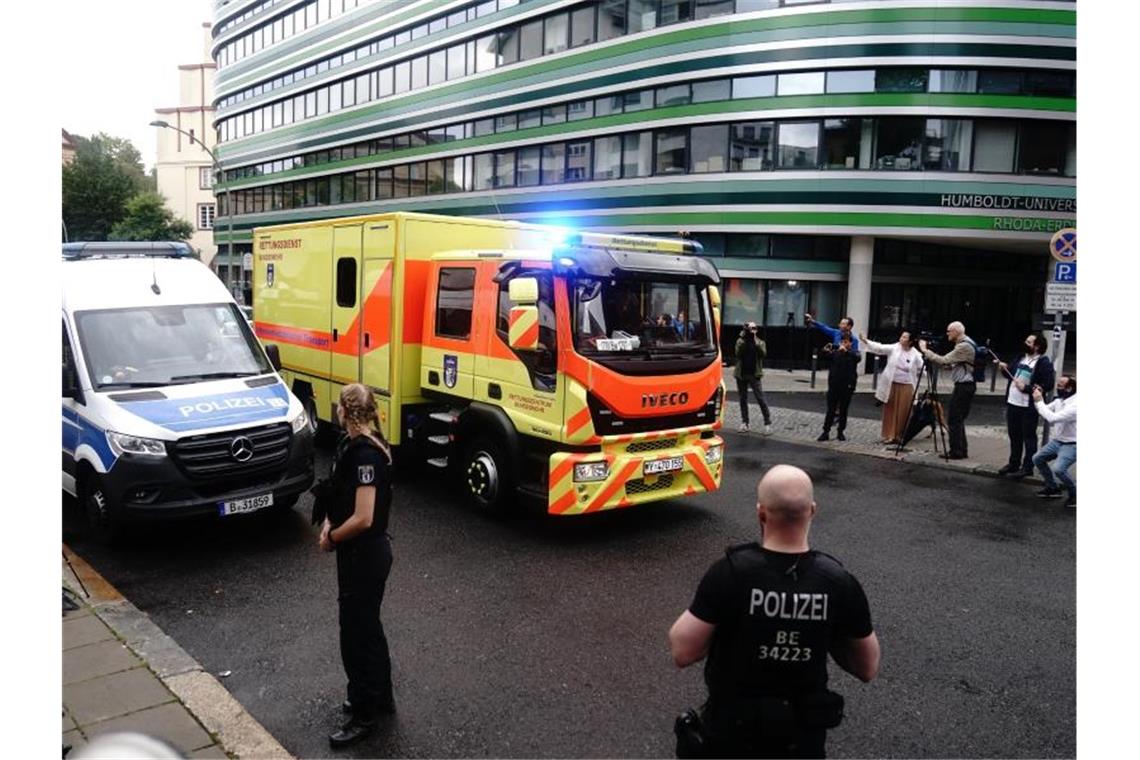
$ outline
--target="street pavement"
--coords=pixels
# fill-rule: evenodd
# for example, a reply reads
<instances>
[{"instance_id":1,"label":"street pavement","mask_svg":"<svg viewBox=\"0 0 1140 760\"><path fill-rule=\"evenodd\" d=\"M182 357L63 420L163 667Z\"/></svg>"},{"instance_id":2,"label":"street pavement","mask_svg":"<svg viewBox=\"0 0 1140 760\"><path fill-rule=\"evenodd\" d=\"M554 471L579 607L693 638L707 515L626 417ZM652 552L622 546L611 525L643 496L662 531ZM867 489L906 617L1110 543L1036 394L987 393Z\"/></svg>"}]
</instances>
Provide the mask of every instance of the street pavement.
<instances>
[{"instance_id":1,"label":"street pavement","mask_svg":"<svg viewBox=\"0 0 1140 760\"><path fill-rule=\"evenodd\" d=\"M1032 485L860 454L866 419L852 420L850 445L804 443L814 412L780 409L775 417L784 430L771 437L727 432L726 478L720 492L584 518L558 519L532 513L504 523L481 518L464 508L445 485L420 473L404 473L397 485L392 527L395 561L382 613L393 653L398 711L377 736L337 757L669 757L673 754L672 720L680 710L703 699L700 667L676 671L667 652L666 630L689 601L703 571L729 544L756 539L754 484L765 468L781 461L799 465L814 477L819 511L812 544L838 556L864 584L884 650L880 678L864 686L832 666L832 686L848 698L847 721L829 737L833 757L1071 757L1075 755L1075 512L1033 497ZM224 688L291 753L299 757L330 756L326 736L337 724L345 682L338 655L334 557L319 552L306 498L289 515L262 514L168 526L111 551L91 544L76 530L75 514L65 515L65 540L211 674L226 673Z\"/></svg>"}]
</instances>

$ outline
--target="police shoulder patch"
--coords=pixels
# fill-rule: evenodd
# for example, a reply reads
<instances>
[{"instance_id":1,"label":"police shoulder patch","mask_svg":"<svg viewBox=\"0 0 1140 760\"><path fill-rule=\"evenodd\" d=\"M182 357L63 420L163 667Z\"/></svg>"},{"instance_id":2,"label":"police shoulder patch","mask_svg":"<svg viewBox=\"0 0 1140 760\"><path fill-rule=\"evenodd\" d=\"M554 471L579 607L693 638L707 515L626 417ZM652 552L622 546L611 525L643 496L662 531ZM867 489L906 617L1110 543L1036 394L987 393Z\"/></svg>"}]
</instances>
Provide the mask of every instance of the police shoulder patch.
<instances>
[{"instance_id":1,"label":"police shoulder patch","mask_svg":"<svg viewBox=\"0 0 1140 760\"><path fill-rule=\"evenodd\" d=\"M374 465L362 465L358 467L358 481L362 484L369 484L373 482L375 477Z\"/></svg>"}]
</instances>

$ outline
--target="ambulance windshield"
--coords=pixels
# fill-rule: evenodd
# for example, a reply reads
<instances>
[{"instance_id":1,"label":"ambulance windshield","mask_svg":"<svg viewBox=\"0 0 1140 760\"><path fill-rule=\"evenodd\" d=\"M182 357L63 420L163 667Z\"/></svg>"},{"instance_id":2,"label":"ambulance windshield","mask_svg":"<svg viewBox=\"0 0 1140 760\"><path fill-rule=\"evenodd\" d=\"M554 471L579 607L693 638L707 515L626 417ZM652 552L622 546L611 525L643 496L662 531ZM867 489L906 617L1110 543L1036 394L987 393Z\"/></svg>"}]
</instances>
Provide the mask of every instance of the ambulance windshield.
<instances>
[{"instance_id":1,"label":"ambulance windshield","mask_svg":"<svg viewBox=\"0 0 1140 760\"><path fill-rule=\"evenodd\" d=\"M716 351L707 294L703 283L624 279L581 279L574 283L574 333L576 350L585 354L640 354L651 358L702 355Z\"/></svg>"},{"instance_id":2,"label":"ambulance windshield","mask_svg":"<svg viewBox=\"0 0 1140 760\"><path fill-rule=\"evenodd\" d=\"M246 321L233 303L128 308L77 312L76 317L79 337L93 387L99 390L162 386L264 374L272 371Z\"/></svg>"}]
</instances>

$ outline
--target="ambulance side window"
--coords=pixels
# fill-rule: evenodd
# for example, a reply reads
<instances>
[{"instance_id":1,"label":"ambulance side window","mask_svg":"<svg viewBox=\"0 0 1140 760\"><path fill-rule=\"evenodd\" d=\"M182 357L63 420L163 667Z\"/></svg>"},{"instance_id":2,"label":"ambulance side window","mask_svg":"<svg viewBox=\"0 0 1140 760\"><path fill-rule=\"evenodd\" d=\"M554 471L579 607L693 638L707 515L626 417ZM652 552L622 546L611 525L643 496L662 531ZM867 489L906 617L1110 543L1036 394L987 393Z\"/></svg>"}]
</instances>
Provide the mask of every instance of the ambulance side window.
<instances>
[{"instance_id":1,"label":"ambulance side window","mask_svg":"<svg viewBox=\"0 0 1140 760\"><path fill-rule=\"evenodd\" d=\"M470 337L474 293L475 271L474 267L444 267L439 270L439 279L436 303L436 336L465 340Z\"/></svg>"},{"instance_id":2,"label":"ambulance side window","mask_svg":"<svg viewBox=\"0 0 1140 760\"><path fill-rule=\"evenodd\" d=\"M336 300L338 307L351 308L356 305L357 263L354 258L339 258L337 262L336 291Z\"/></svg>"},{"instance_id":3,"label":"ambulance side window","mask_svg":"<svg viewBox=\"0 0 1140 760\"><path fill-rule=\"evenodd\" d=\"M539 314L539 329L538 350L533 352L516 353L531 373L532 383L537 390L551 391L555 390L557 363L557 337L553 287L551 278L548 273L529 272L521 276L536 277L539 287L539 299L537 303ZM509 345L508 340L509 317L512 304L509 297L509 279L500 283L497 322L497 332L501 340Z\"/></svg>"}]
</instances>

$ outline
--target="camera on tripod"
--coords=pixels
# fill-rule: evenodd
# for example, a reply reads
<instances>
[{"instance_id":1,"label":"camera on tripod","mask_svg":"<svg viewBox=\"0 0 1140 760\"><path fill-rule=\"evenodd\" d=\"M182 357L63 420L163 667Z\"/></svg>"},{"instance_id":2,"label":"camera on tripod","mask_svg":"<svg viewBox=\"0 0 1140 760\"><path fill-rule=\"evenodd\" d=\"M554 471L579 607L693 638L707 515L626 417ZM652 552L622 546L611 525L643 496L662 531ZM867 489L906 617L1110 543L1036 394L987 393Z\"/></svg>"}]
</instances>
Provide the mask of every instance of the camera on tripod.
<instances>
[{"instance_id":1,"label":"camera on tripod","mask_svg":"<svg viewBox=\"0 0 1140 760\"><path fill-rule=\"evenodd\" d=\"M918 332L915 341L916 344L918 340L925 341L930 349L935 350L939 345L941 341L941 336L929 330L923 330Z\"/></svg>"}]
</instances>

